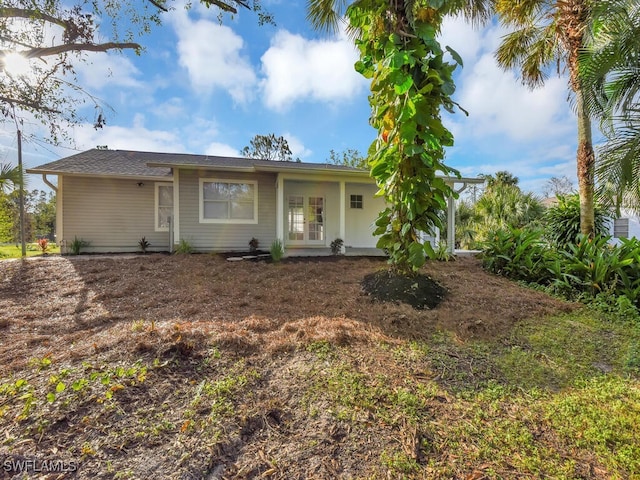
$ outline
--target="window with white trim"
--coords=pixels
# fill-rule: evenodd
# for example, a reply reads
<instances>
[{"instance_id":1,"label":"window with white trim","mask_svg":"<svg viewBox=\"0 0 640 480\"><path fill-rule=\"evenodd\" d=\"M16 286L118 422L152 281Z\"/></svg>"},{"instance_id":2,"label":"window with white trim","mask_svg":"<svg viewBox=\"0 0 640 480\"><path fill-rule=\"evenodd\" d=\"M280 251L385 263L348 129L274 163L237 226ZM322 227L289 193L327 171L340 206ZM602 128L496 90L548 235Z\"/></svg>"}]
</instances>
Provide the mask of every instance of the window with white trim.
<instances>
[{"instance_id":1,"label":"window with white trim","mask_svg":"<svg viewBox=\"0 0 640 480\"><path fill-rule=\"evenodd\" d=\"M354 194L350 195L350 208L355 209L362 209L363 207L363 195L359 194Z\"/></svg>"},{"instance_id":2,"label":"window with white trim","mask_svg":"<svg viewBox=\"0 0 640 480\"><path fill-rule=\"evenodd\" d=\"M155 182L155 231L169 231L170 221L173 215L173 183L165 183Z\"/></svg>"},{"instance_id":3,"label":"window with white trim","mask_svg":"<svg viewBox=\"0 0 640 480\"><path fill-rule=\"evenodd\" d=\"M200 223L226 223L253 224L257 223L257 209L258 205L257 194L257 181L241 181L214 179L200 179Z\"/></svg>"},{"instance_id":4,"label":"window with white trim","mask_svg":"<svg viewBox=\"0 0 640 480\"><path fill-rule=\"evenodd\" d=\"M613 233L614 238L629 238L629 218L619 218L614 220L614 235Z\"/></svg>"}]
</instances>

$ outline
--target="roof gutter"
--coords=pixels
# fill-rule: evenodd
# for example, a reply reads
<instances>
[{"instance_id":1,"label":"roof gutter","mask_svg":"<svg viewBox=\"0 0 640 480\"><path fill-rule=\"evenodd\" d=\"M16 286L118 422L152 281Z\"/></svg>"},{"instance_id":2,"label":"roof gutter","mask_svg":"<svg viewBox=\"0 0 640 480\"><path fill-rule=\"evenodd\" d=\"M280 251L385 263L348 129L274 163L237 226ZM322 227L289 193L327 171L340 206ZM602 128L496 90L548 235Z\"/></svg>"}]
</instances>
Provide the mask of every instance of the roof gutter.
<instances>
[{"instance_id":1,"label":"roof gutter","mask_svg":"<svg viewBox=\"0 0 640 480\"><path fill-rule=\"evenodd\" d=\"M49 181L46 173L43 173L42 175L42 179L44 183L48 186L57 194L58 190L57 186L56 186Z\"/></svg>"},{"instance_id":2,"label":"roof gutter","mask_svg":"<svg viewBox=\"0 0 640 480\"><path fill-rule=\"evenodd\" d=\"M369 171L359 170L333 169L329 168L288 168L264 166L257 166L254 170L265 172L288 173L296 173L300 174L309 173L321 173L333 175L348 175L366 177L370 177Z\"/></svg>"},{"instance_id":3,"label":"roof gutter","mask_svg":"<svg viewBox=\"0 0 640 480\"><path fill-rule=\"evenodd\" d=\"M191 164L181 164L163 163L149 162L145 165L152 168L174 168L185 169L208 170L222 170L226 171L247 172L255 172L256 170L254 166L241 167L237 166L230 166Z\"/></svg>"}]
</instances>

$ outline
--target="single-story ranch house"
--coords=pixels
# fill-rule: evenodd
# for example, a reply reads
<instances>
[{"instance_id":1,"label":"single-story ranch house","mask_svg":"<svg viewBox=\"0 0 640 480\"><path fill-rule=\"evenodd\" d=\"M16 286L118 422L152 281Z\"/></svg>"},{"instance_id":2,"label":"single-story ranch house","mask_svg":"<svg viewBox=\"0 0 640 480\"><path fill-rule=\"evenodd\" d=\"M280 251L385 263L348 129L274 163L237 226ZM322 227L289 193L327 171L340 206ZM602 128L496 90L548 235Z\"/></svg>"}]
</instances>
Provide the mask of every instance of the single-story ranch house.
<instances>
[{"instance_id":1,"label":"single-story ranch house","mask_svg":"<svg viewBox=\"0 0 640 480\"><path fill-rule=\"evenodd\" d=\"M198 155L94 149L27 170L30 174L41 174L45 182L57 192L57 238L64 252L75 238L89 242L86 252L133 252L139 250L139 242L143 236L152 245L148 250L171 251L183 239L197 251L247 251L252 238L258 239L260 248L268 250L274 239L279 238L287 250L298 248L327 250L334 239L342 238L347 254L375 248L376 240L372 233L377 215L384 207L383 199L375 196L377 188L367 171L340 165L262 160ZM443 178L451 184L462 184L460 191L470 183L483 183L482 179ZM449 221L454 218L455 203L452 198L449 203ZM46 175L57 175L57 184L51 183Z\"/></svg>"}]
</instances>

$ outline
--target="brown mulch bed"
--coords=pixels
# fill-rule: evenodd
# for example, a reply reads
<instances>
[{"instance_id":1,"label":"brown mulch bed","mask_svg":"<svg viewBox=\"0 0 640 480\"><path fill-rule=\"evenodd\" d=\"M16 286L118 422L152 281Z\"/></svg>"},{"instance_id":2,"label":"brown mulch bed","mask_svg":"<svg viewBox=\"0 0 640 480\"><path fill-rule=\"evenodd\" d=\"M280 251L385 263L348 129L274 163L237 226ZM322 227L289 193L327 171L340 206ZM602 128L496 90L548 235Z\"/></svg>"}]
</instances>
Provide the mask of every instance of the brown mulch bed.
<instances>
[{"instance_id":1,"label":"brown mulch bed","mask_svg":"<svg viewBox=\"0 0 640 480\"><path fill-rule=\"evenodd\" d=\"M153 322L155 326L180 325L182 329L215 335L221 343L229 342L252 349L260 345L269 350L286 350L324 336L344 337L341 341L378 336L406 339L419 339L430 335L437 329L449 330L462 338L502 336L519 320L571 310L576 307L485 272L476 258L462 257L453 262L429 262L422 272L440 283L448 293L436 309L417 310L406 304L375 301L363 293L361 282L365 276L386 269L386 261L374 258L341 258L336 260L300 259L279 264L256 262L227 262L222 257L207 255L176 256L150 255L120 258L94 256L90 258L54 257L0 263L0 332L0 364L9 369L20 368L30 358L43 356L53 351L56 356L81 356L92 350L107 350L117 356L119 348L129 349L127 334L133 321Z\"/></svg>"},{"instance_id":2,"label":"brown mulch bed","mask_svg":"<svg viewBox=\"0 0 640 480\"><path fill-rule=\"evenodd\" d=\"M0 262L0 364L4 378L25 378L41 391L51 391L59 380L48 375L64 370L101 375L114 365L151 364L145 381L139 371L118 378L113 391L117 402L105 401L99 375L69 411L57 402L22 423L0 415L0 433L14 456L72 458L82 463L77 478L114 478L112 471L131 471L132 478L374 478L379 472L371 467L389 445L414 447L431 434L373 420L365 410L356 419L342 419L309 393L325 389L314 384L345 362L356 372L385 374L400 386L408 374L418 382L436 376L425 368L408 369L390 350L377 347L430 338L442 330L462 341L504 337L521 320L573 310L577 307L484 272L478 260L467 256L448 263L430 262L421 272L447 290L436 308L416 309L406 303L380 302L362 292L362 279L387 269L385 260L373 258L297 259L277 264L262 262L229 262L219 255L149 255L132 257L48 258ZM248 375L230 407L212 400L202 409L198 403L209 387L232 397L233 387L223 383L242 375ZM322 350L323 345L351 347L336 367L311 352L310 347ZM437 417L449 400L444 393L434 396L429 407ZM213 428L214 412L221 408L231 408L220 414L220 424ZM41 359L49 359L54 367L39 367ZM7 454L0 443L0 463ZM253 369L260 374L254 378L245 373ZM215 431L209 438L199 433ZM116 382L114 373L106 381Z\"/></svg>"}]
</instances>

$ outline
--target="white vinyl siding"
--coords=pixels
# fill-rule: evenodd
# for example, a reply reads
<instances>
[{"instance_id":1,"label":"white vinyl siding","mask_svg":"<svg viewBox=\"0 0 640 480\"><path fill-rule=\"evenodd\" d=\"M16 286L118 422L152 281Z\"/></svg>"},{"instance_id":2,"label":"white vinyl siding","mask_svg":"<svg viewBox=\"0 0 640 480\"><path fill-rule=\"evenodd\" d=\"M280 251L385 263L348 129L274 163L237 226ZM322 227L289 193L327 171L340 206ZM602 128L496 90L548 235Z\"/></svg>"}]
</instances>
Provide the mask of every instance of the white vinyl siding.
<instances>
[{"instance_id":1,"label":"white vinyl siding","mask_svg":"<svg viewBox=\"0 0 640 480\"><path fill-rule=\"evenodd\" d=\"M170 183L163 183L157 182L155 185L155 231L160 232L169 232L170 219L173 215L173 185Z\"/></svg>"},{"instance_id":2,"label":"white vinyl siding","mask_svg":"<svg viewBox=\"0 0 640 480\"><path fill-rule=\"evenodd\" d=\"M210 178L199 178L199 219L200 223L222 223L245 224L258 224L258 182L248 180L240 182L235 180Z\"/></svg>"}]
</instances>

